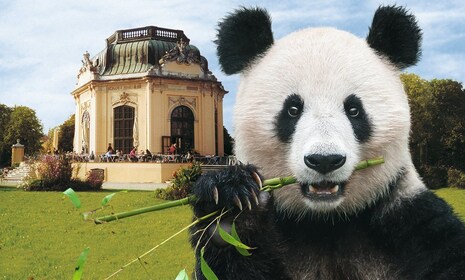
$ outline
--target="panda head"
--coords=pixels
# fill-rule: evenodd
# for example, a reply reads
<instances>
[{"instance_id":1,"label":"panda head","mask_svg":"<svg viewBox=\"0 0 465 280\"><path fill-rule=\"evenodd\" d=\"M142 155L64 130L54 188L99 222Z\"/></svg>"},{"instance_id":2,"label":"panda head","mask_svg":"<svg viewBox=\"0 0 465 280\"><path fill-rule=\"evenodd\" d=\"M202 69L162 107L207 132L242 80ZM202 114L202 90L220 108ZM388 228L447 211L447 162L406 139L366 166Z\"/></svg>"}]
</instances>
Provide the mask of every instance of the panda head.
<instances>
[{"instance_id":1,"label":"panda head","mask_svg":"<svg viewBox=\"0 0 465 280\"><path fill-rule=\"evenodd\" d=\"M377 9L366 40L349 33L331 28L314 28L297 31L275 42L272 35L270 18L265 10L241 8L228 16L218 25L217 50L221 66L226 74L242 73L234 113L236 155L240 161L256 165L266 178L294 175L299 183L274 191L274 201L278 210L297 219L310 215L323 216L336 213L341 216L355 214L389 192L389 185L399 174L412 167L408 146L410 123L408 101L399 77L400 70L416 63L420 55L421 32L414 17L401 7L385 6ZM355 172L355 167L359 161L381 156L386 160L384 164Z\"/></svg>"}]
</instances>

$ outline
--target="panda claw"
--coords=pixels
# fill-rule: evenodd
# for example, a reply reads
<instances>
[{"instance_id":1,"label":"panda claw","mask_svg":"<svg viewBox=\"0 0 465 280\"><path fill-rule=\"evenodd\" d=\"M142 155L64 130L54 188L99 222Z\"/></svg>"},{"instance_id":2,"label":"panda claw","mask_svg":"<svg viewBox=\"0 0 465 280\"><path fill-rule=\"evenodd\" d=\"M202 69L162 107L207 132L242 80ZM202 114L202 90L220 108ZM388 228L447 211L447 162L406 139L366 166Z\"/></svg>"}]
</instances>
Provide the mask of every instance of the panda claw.
<instances>
[{"instance_id":1,"label":"panda claw","mask_svg":"<svg viewBox=\"0 0 465 280\"><path fill-rule=\"evenodd\" d=\"M242 208L242 204L238 196L236 194L233 199L234 202L238 208L242 211L243 207Z\"/></svg>"},{"instance_id":2,"label":"panda claw","mask_svg":"<svg viewBox=\"0 0 465 280\"><path fill-rule=\"evenodd\" d=\"M253 198L255 203L258 207L259 204L259 201L257 195L256 195L254 190L250 189L250 192Z\"/></svg>"},{"instance_id":3,"label":"panda claw","mask_svg":"<svg viewBox=\"0 0 465 280\"><path fill-rule=\"evenodd\" d=\"M252 172L252 176L255 181L259 187L260 190L263 187L262 182L259 175L255 172Z\"/></svg>"},{"instance_id":4,"label":"panda claw","mask_svg":"<svg viewBox=\"0 0 465 280\"><path fill-rule=\"evenodd\" d=\"M217 187L214 187L212 191L213 193L213 198L215 202L216 205L218 205L219 198L218 191Z\"/></svg>"}]
</instances>

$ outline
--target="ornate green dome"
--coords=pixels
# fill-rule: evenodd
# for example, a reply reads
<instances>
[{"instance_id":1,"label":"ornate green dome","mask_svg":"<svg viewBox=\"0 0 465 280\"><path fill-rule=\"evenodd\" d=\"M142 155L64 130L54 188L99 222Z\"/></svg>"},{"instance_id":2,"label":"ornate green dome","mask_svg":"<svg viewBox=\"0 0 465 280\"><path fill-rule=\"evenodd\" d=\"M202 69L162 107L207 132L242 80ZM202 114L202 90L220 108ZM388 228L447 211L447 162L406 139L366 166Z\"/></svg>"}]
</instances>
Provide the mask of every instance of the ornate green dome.
<instances>
[{"instance_id":1,"label":"ornate green dome","mask_svg":"<svg viewBox=\"0 0 465 280\"><path fill-rule=\"evenodd\" d=\"M162 28L154 26L149 26L140 28L117 31L106 40L108 46L92 59L92 63L94 68L100 76L108 76L126 74L144 73L153 70L156 72L164 61L175 61L178 63L190 64L195 63L199 64L206 75L210 73L208 69L208 64L206 59L200 55L200 51L194 46L189 44L189 40L182 30L177 30Z\"/></svg>"}]
</instances>

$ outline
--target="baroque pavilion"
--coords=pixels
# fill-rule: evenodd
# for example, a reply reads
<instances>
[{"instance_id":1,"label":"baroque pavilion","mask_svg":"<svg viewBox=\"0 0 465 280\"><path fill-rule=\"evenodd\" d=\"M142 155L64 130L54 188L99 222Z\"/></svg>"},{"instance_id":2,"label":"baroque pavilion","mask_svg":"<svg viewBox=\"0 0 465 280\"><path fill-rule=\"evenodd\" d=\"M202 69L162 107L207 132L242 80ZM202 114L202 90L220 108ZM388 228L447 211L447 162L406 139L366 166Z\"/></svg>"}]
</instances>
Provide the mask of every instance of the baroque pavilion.
<instances>
[{"instance_id":1,"label":"baroque pavilion","mask_svg":"<svg viewBox=\"0 0 465 280\"><path fill-rule=\"evenodd\" d=\"M74 148L75 152L93 153L97 156L106 152L109 142L117 149L127 154L134 145L139 150L149 150L153 153L166 153L171 144L176 143L180 152L194 151L203 155L223 155L223 97L227 92L222 85L209 70L207 61L196 47L190 44L190 40L183 31L150 26L117 31L106 40L106 47L92 58L87 51L84 55L81 68L77 77L77 86L72 92L76 104Z\"/></svg>"}]
</instances>

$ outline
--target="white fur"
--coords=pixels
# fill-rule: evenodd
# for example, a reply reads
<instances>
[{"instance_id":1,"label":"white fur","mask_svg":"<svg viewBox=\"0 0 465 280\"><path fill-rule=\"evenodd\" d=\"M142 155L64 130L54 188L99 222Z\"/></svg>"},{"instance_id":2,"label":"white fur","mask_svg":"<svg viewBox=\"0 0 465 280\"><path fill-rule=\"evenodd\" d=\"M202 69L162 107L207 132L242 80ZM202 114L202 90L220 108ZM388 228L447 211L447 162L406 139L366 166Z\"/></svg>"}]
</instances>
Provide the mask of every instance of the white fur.
<instances>
[{"instance_id":1,"label":"white fur","mask_svg":"<svg viewBox=\"0 0 465 280\"><path fill-rule=\"evenodd\" d=\"M337 181L347 181L344 198L330 203L315 202L303 197L298 185L288 186L274 192L277 207L291 216L299 218L306 215L309 209L323 214L333 212L345 215L359 211L388 192L388 183L393 181L401 168L412 169L408 145L410 122L408 102L396 69L369 47L365 40L346 32L330 28L316 28L297 31L278 41L243 74L239 88L234 114L236 150L236 155L242 162L255 164L266 178L294 175L302 182ZM289 94L298 94L304 101L304 109L290 144L283 144L276 135L274 121ZM364 108L374 126L371 138L364 144L358 143L343 108L345 97L354 94L362 100ZM303 160L304 156L312 153L329 154L336 153L345 155L347 159L343 167L324 175L319 174L306 166ZM384 155L385 164L354 172L355 165L360 161ZM414 170L411 184L416 191L424 187ZM404 189L405 194L413 192Z\"/></svg>"}]
</instances>

